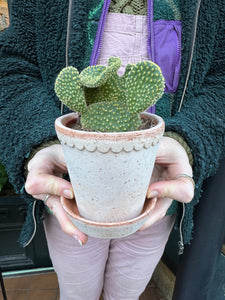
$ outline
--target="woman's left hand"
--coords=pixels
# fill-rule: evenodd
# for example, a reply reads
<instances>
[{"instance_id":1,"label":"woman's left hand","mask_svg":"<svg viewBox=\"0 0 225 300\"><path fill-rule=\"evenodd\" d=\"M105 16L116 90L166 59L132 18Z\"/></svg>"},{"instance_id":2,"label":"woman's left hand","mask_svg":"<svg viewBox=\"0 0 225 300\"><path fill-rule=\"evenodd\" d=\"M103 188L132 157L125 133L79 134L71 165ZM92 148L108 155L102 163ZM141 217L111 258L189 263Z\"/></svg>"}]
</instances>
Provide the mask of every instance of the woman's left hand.
<instances>
[{"instance_id":1,"label":"woman's left hand","mask_svg":"<svg viewBox=\"0 0 225 300\"><path fill-rule=\"evenodd\" d=\"M192 177L192 168L189 162L187 154L184 148L175 140L171 138L167 137L163 137L159 145L155 165L152 176L151 181L147 193L147 198L152 198L153 208L147 220L140 230L142 230L150 226L164 217L173 200L179 201L180 202L187 203L191 201L194 195L194 185L192 181L188 176ZM189 175L186 177L182 175Z\"/></svg>"}]
</instances>

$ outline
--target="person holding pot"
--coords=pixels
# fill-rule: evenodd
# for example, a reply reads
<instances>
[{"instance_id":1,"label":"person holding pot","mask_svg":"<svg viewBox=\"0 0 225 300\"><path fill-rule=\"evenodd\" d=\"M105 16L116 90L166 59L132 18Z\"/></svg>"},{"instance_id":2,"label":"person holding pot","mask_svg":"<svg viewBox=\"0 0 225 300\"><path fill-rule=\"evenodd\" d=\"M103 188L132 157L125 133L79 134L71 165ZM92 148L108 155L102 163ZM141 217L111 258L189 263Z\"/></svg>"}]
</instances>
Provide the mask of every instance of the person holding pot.
<instances>
[{"instance_id":1,"label":"person holding pot","mask_svg":"<svg viewBox=\"0 0 225 300\"><path fill-rule=\"evenodd\" d=\"M180 253L185 245L191 243L192 233L194 229L193 216L195 205L200 201L201 187L204 180L216 172L219 162L225 153L224 141L225 125L224 119L225 107L224 77L225 72L224 51L224 6L221 1L207 0L203 2L191 0L155 1L151 0L135 1L115 0L97 1L35 1L12 0L10 27L0 35L0 86L1 96L0 125L1 129L0 152L0 160L5 165L11 182L28 203L27 217L19 240L23 247L27 246L35 235L36 225L45 217L44 224L51 259L58 278L60 290L60 299L98 299L103 289L104 299L138 299L149 281L156 266L162 255L170 233L175 221L181 228ZM125 238L108 240L89 237L75 228L68 218L60 202L60 196L73 200L74 194L70 183L64 176L67 170L61 146L57 143L54 122L57 117L61 115L61 105L54 91L54 81L61 69L67 65L74 65L80 70L91 64L105 64L109 56L119 56L124 65L143 60L151 60L159 65L165 78L165 93L152 111L164 118L166 125L166 132L160 143L152 178L147 194L153 203L151 216L139 231ZM69 112L66 107L63 113Z\"/></svg>"}]
</instances>

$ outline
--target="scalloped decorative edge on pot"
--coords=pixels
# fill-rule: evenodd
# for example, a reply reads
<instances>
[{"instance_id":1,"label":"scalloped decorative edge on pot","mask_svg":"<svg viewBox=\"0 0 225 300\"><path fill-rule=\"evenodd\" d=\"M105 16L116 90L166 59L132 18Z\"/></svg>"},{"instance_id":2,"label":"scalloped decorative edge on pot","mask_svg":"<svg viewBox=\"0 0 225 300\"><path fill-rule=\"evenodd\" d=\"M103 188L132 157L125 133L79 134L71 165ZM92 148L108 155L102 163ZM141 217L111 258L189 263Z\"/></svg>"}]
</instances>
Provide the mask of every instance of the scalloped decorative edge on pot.
<instances>
[{"instance_id":1,"label":"scalloped decorative edge on pot","mask_svg":"<svg viewBox=\"0 0 225 300\"><path fill-rule=\"evenodd\" d=\"M142 118L147 118L150 114L154 122L154 126L148 129L141 130L137 131L123 132L109 132L105 133L99 132L91 132L76 130L70 127L77 122L79 117L77 113L72 113L65 116L62 116L56 119L55 125L58 137L61 143L68 146L72 148L76 148L81 151L86 150L90 152L94 152L97 150L102 153L106 153L110 151L114 153L118 153L122 151L129 152L134 151L132 150L139 151L144 148L146 149L159 143L160 138L164 131L164 121L160 117L156 115L143 112L141 115Z\"/></svg>"}]
</instances>

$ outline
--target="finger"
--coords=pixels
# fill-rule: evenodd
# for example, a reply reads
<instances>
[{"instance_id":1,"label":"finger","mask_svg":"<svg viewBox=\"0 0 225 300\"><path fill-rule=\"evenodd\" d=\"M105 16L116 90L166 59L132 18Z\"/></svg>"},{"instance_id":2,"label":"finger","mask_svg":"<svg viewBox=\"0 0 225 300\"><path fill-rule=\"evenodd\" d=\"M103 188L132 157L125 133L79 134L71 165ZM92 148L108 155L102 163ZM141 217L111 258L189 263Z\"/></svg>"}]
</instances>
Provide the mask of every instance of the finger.
<instances>
[{"instance_id":1,"label":"finger","mask_svg":"<svg viewBox=\"0 0 225 300\"><path fill-rule=\"evenodd\" d=\"M148 218L140 229L139 229L140 231L145 229L156 223L156 222L160 220L165 216L167 211L171 204L173 200L169 198L165 198L161 199L157 199L157 201L154 210L150 213Z\"/></svg>"},{"instance_id":2,"label":"finger","mask_svg":"<svg viewBox=\"0 0 225 300\"><path fill-rule=\"evenodd\" d=\"M192 175L192 168L190 164L188 156L186 151L177 141L172 139L173 138L164 137L160 143L158 152L157 153L156 161L155 162L158 168L162 170L164 169L167 178L163 178L166 179L174 179L177 174L190 174L191 177Z\"/></svg>"},{"instance_id":3,"label":"finger","mask_svg":"<svg viewBox=\"0 0 225 300\"><path fill-rule=\"evenodd\" d=\"M52 195L63 196L69 199L73 199L74 195L71 183L64 179L53 175L45 174L40 174L38 175L33 172L28 173L28 174L25 186L25 189L30 195L48 194Z\"/></svg>"},{"instance_id":4,"label":"finger","mask_svg":"<svg viewBox=\"0 0 225 300\"><path fill-rule=\"evenodd\" d=\"M180 202L187 203L191 201L193 199L194 195L194 188L192 182L186 178L182 177L181 179L181 177L174 180L161 181L153 183L149 186L149 188L147 194L147 198L155 197L164 198L170 198L176 200Z\"/></svg>"},{"instance_id":5,"label":"finger","mask_svg":"<svg viewBox=\"0 0 225 300\"><path fill-rule=\"evenodd\" d=\"M87 235L82 232L77 228L75 227L68 217L60 202L59 197L50 196L46 202L47 205L51 211L55 216L57 219L63 231L67 234L74 238L79 242L81 246L85 244L86 243L88 238Z\"/></svg>"},{"instance_id":6,"label":"finger","mask_svg":"<svg viewBox=\"0 0 225 300\"><path fill-rule=\"evenodd\" d=\"M33 158L29 161L28 166L28 170L30 173L33 169L40 173L46 173L52 174L57 170L62 173L68 172L67 171L66 163L65 161L63 153L62 146L60 145L54 145L45 148L37 152Z\"/></svg>"}]
</instances>

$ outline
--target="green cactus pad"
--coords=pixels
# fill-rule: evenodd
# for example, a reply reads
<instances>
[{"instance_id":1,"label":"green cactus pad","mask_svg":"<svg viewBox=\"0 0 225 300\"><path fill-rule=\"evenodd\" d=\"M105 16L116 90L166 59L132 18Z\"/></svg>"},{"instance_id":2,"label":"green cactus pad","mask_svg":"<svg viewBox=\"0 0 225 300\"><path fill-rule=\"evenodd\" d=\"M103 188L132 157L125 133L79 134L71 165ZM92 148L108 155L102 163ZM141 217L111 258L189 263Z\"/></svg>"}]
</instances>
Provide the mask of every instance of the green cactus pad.
<instances>
[{"instance_id":1,"label":"green cactus pad","mask_svg":"<svg viewBox=\"0 0 225 300\"><path fill-rule=\"evenodd\" d=\"M117 101L124 102L125 100L124 80L116 74L113 75L105 84L97 88L86 88L85 91L85 96L87 104L90 105L97 102L106 102Z\"/></svg>"},{"instance_id":2,"label":"green cactus pad","mask_svg":"<svg viewBox=\"0 0 225 300\"><path fill-rule=\"evenodd\" d=\"M122 63L120 58L116 57L110 57L108 60L108 67L112 67L115 71L117 71L121 65L121 63Z\"/></svg>"},{"instance_id":3,"label":"green cactus pad","mask_svg":"<svg viewBox=\"0 0 225 300\"><path fill-rule=\"evenodd\" d=\"M137 112L141 112L145 110L156 103L158 99L160 99L164 92L164 78L162 74L161 70L158 65L150 61L142 61L135 65L131 65L125 79L125 86L126 102L128 106L128 110L133 113Z\"/></svg>"},{"instance_id":4,"label":"green cactus pad","mask_svg":"<svg viewBox=\"0 0 225 300\"><path fill-rule=\"evenodd\" d=\"M129 73L135 65L135 64L128 63L125 68L125 72L123 76L123 77L125 81L125 77L126 79Z\"/></svg>"},{"instance_id":5,"label":"green cactus pad","mask_svg":"<svg viewBox=\"0 0 225 300\"><path fill-rule=\"evenodd\" d=\"M64 68L57 77L55 84L55 91L60 100L71 109L81 114L81 124L84 129L105 132L118 132L138 130L141 123L139 113L145 110L156 103L159 98L163 95L164 89L164 78L158 65L150 61L145 61L135 64L128 64L123 76L118 76L117 72L121 64L121 60L116 57L109 58L107 67L101 65L86 67L80 74L76 68L70 67Z\"/></svg>"},{"instance_id":6,"label":"green cactus pad","mask_svg":"<svg viewBox=\"0 0 225 300\"><path fill-rule=\"evenodd\" d=\"M80 74L80 81L83 86L89 88L95 88L105 84L107 80L114 76L121 65L121 61L120 59L115 57L111 57L108 61L108 67L107 67L100 65L90 66L84 69Z\"/></svg>"},{"instance_id":7,"label":"green cactus pad","mask_svg":"<svg viewBox=\"0 0 225 300\"><path fill-rule=\"evenodd\" d=\"M113 102L105 102L95 103L89 106L87 110L81 117L81 124L84 129L93 131L108 132L116 132L133 131L138 129L141 124L141 120L139 114L132 113L128 112L127 108L125 104L120 102L115 101Z\"/></svg>"},{"instance_id":8,"label":"green cactus pad","mask_svg":"<svg viewBox=\"0 0 225 300\"><path fill-rule=\"evenodd\" d=\"M85 99L84 92L79 81L79 73L77 69L71 66L63 69L59 74L56 79L55 84L55 90L56 94L60 100L61 101L73 111L83 113L86 109L86 103Z\"/></svg>"}]
</instances>

